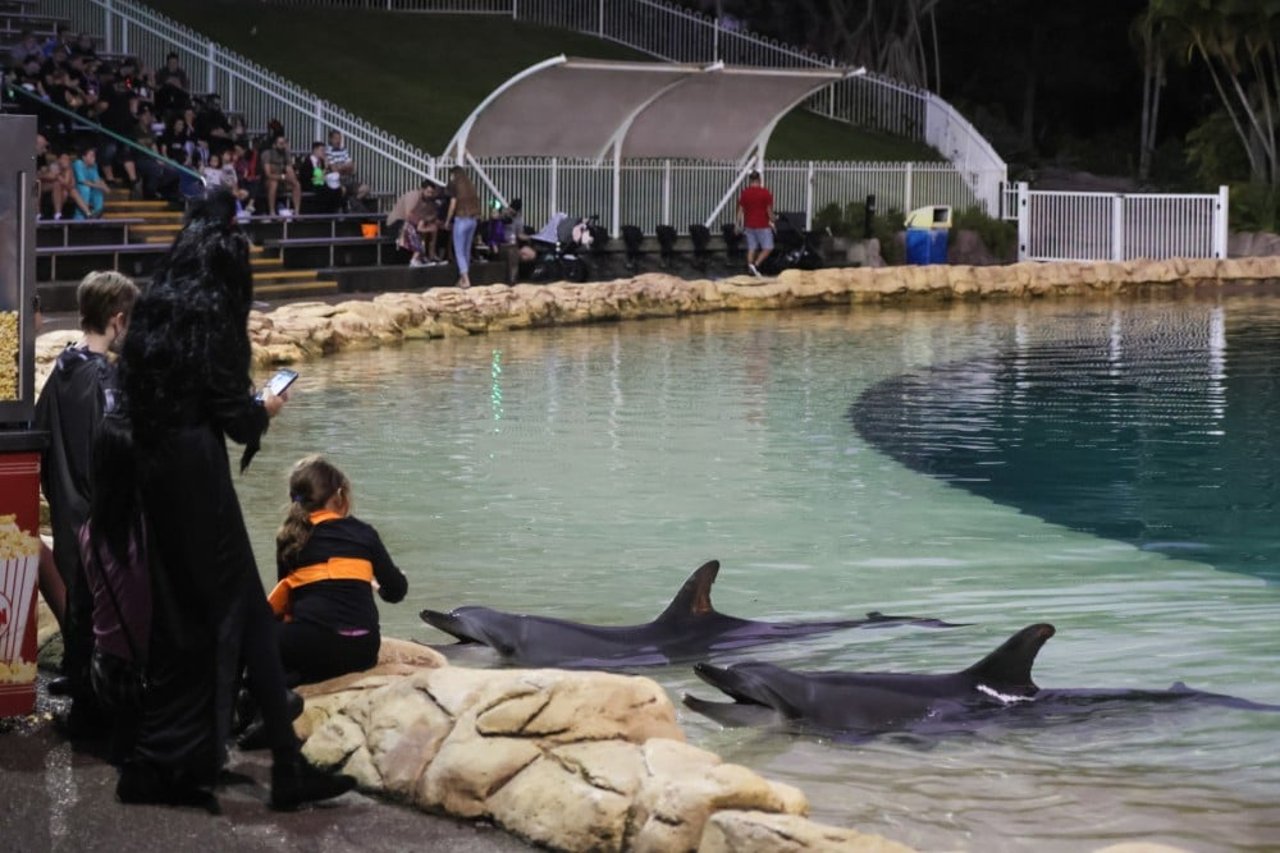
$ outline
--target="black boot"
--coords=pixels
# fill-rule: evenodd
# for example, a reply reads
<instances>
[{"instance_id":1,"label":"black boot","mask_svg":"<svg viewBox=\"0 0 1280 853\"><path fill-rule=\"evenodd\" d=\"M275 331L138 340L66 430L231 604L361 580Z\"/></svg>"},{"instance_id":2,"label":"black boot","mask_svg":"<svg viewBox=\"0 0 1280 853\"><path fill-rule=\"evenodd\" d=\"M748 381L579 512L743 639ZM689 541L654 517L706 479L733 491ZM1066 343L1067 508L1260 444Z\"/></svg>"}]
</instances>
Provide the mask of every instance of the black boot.
<instances>
[{"instance_id":1,"label":"black boot","mask_svg":"<svg viewBox=\"0 0 1280 853\"><path fill-rule=\"evenodd\" d=\"M305 761L299 753L295 752L285 756L277 755L272 765L270 806L274 809L286 811L295 809L303 803L320 801L338 796L355 788L356 780L348 775L327 773L317 769Z\"/></svg>"},{"instance_id":2,"label":"black boot","mask_svg":"<svg viewBox=\"0 0 1280 853\"><path fill-rule=\"evenodd\" d=\"M252 751L264 749L270 746L265 721L259 716L245 728L237 741L237 747L243 751ZM293 690L287 690L287 707L291 720L296 720L302 713L305 706L303 698Z\"/></svg>"}]
</instances>

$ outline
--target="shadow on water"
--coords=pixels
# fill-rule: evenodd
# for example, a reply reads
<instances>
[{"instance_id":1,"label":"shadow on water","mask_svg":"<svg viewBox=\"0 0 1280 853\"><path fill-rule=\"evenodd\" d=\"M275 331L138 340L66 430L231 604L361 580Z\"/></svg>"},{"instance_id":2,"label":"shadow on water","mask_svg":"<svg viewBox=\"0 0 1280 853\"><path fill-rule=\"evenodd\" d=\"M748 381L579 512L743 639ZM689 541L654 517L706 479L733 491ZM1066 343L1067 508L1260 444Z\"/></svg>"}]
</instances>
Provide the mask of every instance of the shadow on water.
<instances>
[{"instance_id":1,"label":"shadow on water","mask_svg":"<svg viewBox=\"0 0 1280 853\"><path fill-rule=\"evenodd\" d=\"M1118 313L1108 327L1086 326L1071 330L1064 341L1016 341L987 357L935 366L880 382L866 391L848 410L853 425L864 439L907 467L1056 524L1275 582L1280 581L1280 460L1273 438L1280 413L1280 315L1240 317L1206 305L1204 311L1157 324Z\"/></svg>"}]
</instances>

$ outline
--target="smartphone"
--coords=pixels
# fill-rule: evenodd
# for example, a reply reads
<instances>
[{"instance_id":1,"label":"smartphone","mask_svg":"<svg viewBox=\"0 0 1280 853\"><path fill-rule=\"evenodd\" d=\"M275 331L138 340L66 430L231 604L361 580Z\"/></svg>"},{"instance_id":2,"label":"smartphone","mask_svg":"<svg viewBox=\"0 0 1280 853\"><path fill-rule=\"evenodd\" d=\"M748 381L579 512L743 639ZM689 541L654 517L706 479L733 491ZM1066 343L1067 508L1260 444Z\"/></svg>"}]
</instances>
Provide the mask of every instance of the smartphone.
<instances>
[{"instance_id":1,"label":"smartphone","mask_svg":"<svg viewBox=\"0 0 1280 853\"><path fill-rule=\"evenodd\" d=\"M265 390L270 390L274 395L278 396L284 393L293 383L297 379L299 375L297 371L287 368L283 368L279 370L268 380L263 389L258 392L257 398L262 399L265 395Z\"/></svg>"}]
</instances>

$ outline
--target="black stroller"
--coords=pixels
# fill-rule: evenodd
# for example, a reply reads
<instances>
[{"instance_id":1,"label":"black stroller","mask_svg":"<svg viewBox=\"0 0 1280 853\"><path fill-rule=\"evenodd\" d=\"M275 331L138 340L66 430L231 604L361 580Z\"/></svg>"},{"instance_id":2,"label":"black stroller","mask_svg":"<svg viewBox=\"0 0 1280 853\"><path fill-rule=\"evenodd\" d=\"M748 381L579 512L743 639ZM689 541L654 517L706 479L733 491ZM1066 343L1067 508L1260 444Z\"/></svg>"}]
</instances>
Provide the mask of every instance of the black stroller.
<instances>
[{"instance_id":1,"label":"black stroller","mask_svg":"<svg viewBox=\"0 0 1280 853\"><path fill-rule=\"evenodd\" d=\"M823 264L819 243L821 232L805 231L795 223L803 223L804 213L779 213L776 220L775 229L774 250L764 261L761 271L764 275L774 276L787 269L813 270L821 268Z\"/></svg>"},{"instance_id":2,"label":"black stroller","mask_svg":"<svg viewBox=\"0 0 1280 853\"><path fill-rule=\"evenodd\" d=\"M597 216L573 218L562 212L556 212L541 229L529 237L538 254L534 261L530 279L536 282L568 281L576 283L586 282L591 277L591 270L585 256L592 245L598 231Z\"/></svg>"}]
</instances>

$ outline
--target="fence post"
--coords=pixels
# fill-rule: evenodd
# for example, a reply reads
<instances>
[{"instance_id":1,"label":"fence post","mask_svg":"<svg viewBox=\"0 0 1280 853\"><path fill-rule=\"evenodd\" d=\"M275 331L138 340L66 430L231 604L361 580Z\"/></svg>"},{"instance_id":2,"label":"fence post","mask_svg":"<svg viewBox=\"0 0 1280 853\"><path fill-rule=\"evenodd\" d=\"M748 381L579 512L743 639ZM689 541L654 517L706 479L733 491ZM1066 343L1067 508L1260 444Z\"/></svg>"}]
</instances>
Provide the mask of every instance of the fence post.
<instances>
[{"instance_id":1,"label":"fence post","mask_svg":"<svg viewBox=\"0 0 1280 853\"><path fill-rule=\"evenodd\" d=\"M312 138L314 140L319 140L323 139L323 109L324 103L322 99L318 98L315 101L314 132Z\"/></svg>"},{"instance_id":2,"label":"fence post","mask_svg":"<svg viewBox=\"0 0 1280 853\"><path fill-rule=\"evenodd\" d=\"M216 45L211 41L208 46L206 61L207 61L206 88L206 92L212 93L217 91L216 80Z\"/></svg>"},{"instance_id":3,"label":"fence post","mask_svg":"<svg viewBox=\"0 0 1280 853\"><path fill-rule=\"evenodd\" d=\"M909 212L912 208L913 186L913 163L908 162L905 164L904 179L903 204L902 210L904 213Z\"/></svg>"},{"instance_id":4,"label":"fence post","mask_svg":"<svg viewBox=\"0 0 1280 853\"><path fill-rule=\"evenodd\" d=\"M813 230L814 204L814 191L815 169L814 161L810 160L808 164L806 182L806 210L805 231Z\"/></svg>"},{"instance_id":5,"label":"fence post","mask_svg":"<svg viewBox=\"0 0 1280 853\"><path fill-rule=\"evenodd\" d=\"M550 157L549 182L549 191L550 213L553 214L558 211L558 157Z\"/></svg>"},{"instance_id":6,"label":"fence post","mask_svg":"<svg viewBox=\"0 0 1280 853\"><path fill-rule=\"evenodd\" d=\"M716 62L720 61L720 38L721 22L718 16L714 19L713 32L713 54L712 61Z\"/></svg>"},{"instance_id":7,"label":"fence post","mask_svg":"<svg viewBox=\"0 0 1280 853\"><path fill-rule=\"evenodd\" d=\"M1112 200L1112 219L1111 260L1120 261L1124 260L1125 245L1125 197L1121 194L1116 194Z\"/></svg>"},{"instance_id":8,"label":"fence post","mask_svg":"<svg viewBox=\"0 0 1280 853\"><path fill-rule=\"evenodd\" d=\"M121 38L119 47L119 51L124 54L130 53L129 38L129 28L130 20L122 15L121 18Z\"/></svg>"},{"instance_id":9,"label":"fence post","mask_svg":"<svg viewBox=\"0 0 1280 853\"><path fill-rule=\"evenodd\" d=\"M1215 258L1225 259L1228 255L1229 188L1225 185L1220 185L1214 211L1213 224L1213 253Z\"/></svg>"},{"instance_id":10,"label":"fence post","mask_svg":"<svg viewBox=\"0 0 1280 853\"><path fill-rule=\"evenodd\" d=\"M512 16L512 20L515 21L519 20L518 5L518 0L512 0L511 6Z\"/></svg>"},{"instance_id":11,"label":"fence post","mask_svg":"<svg viewBox=\"0 0 1280 853\"><path fill-rule=\"evenodd\" d=\"M612 222L612 235L615 239L621 236L621 166L620 145L616 145L614 150L612 184L612 208L611 212Z\"/></svg>"},{"instance_id":12,"label":"fence post","mask_svg":"<svg viewBox=\"0 0 1280 853\"><path fill-rule=\"evenodd\" d=\"M664 160L663 183L662 208L661 224L671 224L671 179L672 175L670 159Z\"/></svg>"},{"instance_id":13,"label":"fence post","mask_svg":"<svg viewBox=\"0 0 1280 853\"><path fill-rule=\"evenodd\" d=\"M1031 215L1029 203L1030 199L1029 183L1025 182L1016 183L1017 191L1016 211L1017 215L1017 236L1018 244L1017 261L1023 261L1028 259L1030 252Z\"/></svg>"},{"instance_id":14,"label":"fence post","mask_svg":"<svg viewBox=\"0 0 1280 853\"><path fill-rule=\"evenodd\" d=\"M107 53L114 53L114 17L113 0L106 0L104 8L104 18L105 40L104 48Z\"/></svg>"},{"instance_id":15,"label":"fence post","mask_svg":"<svg viewBox=\"0 0 1280 853\"><path fill-rule=\"evenodd\" d=\"M605 0L599 0L598 7L598 21L597 36L603 39L605 34L604 16L605 14Z\"/></svg>"}]
</instances>

